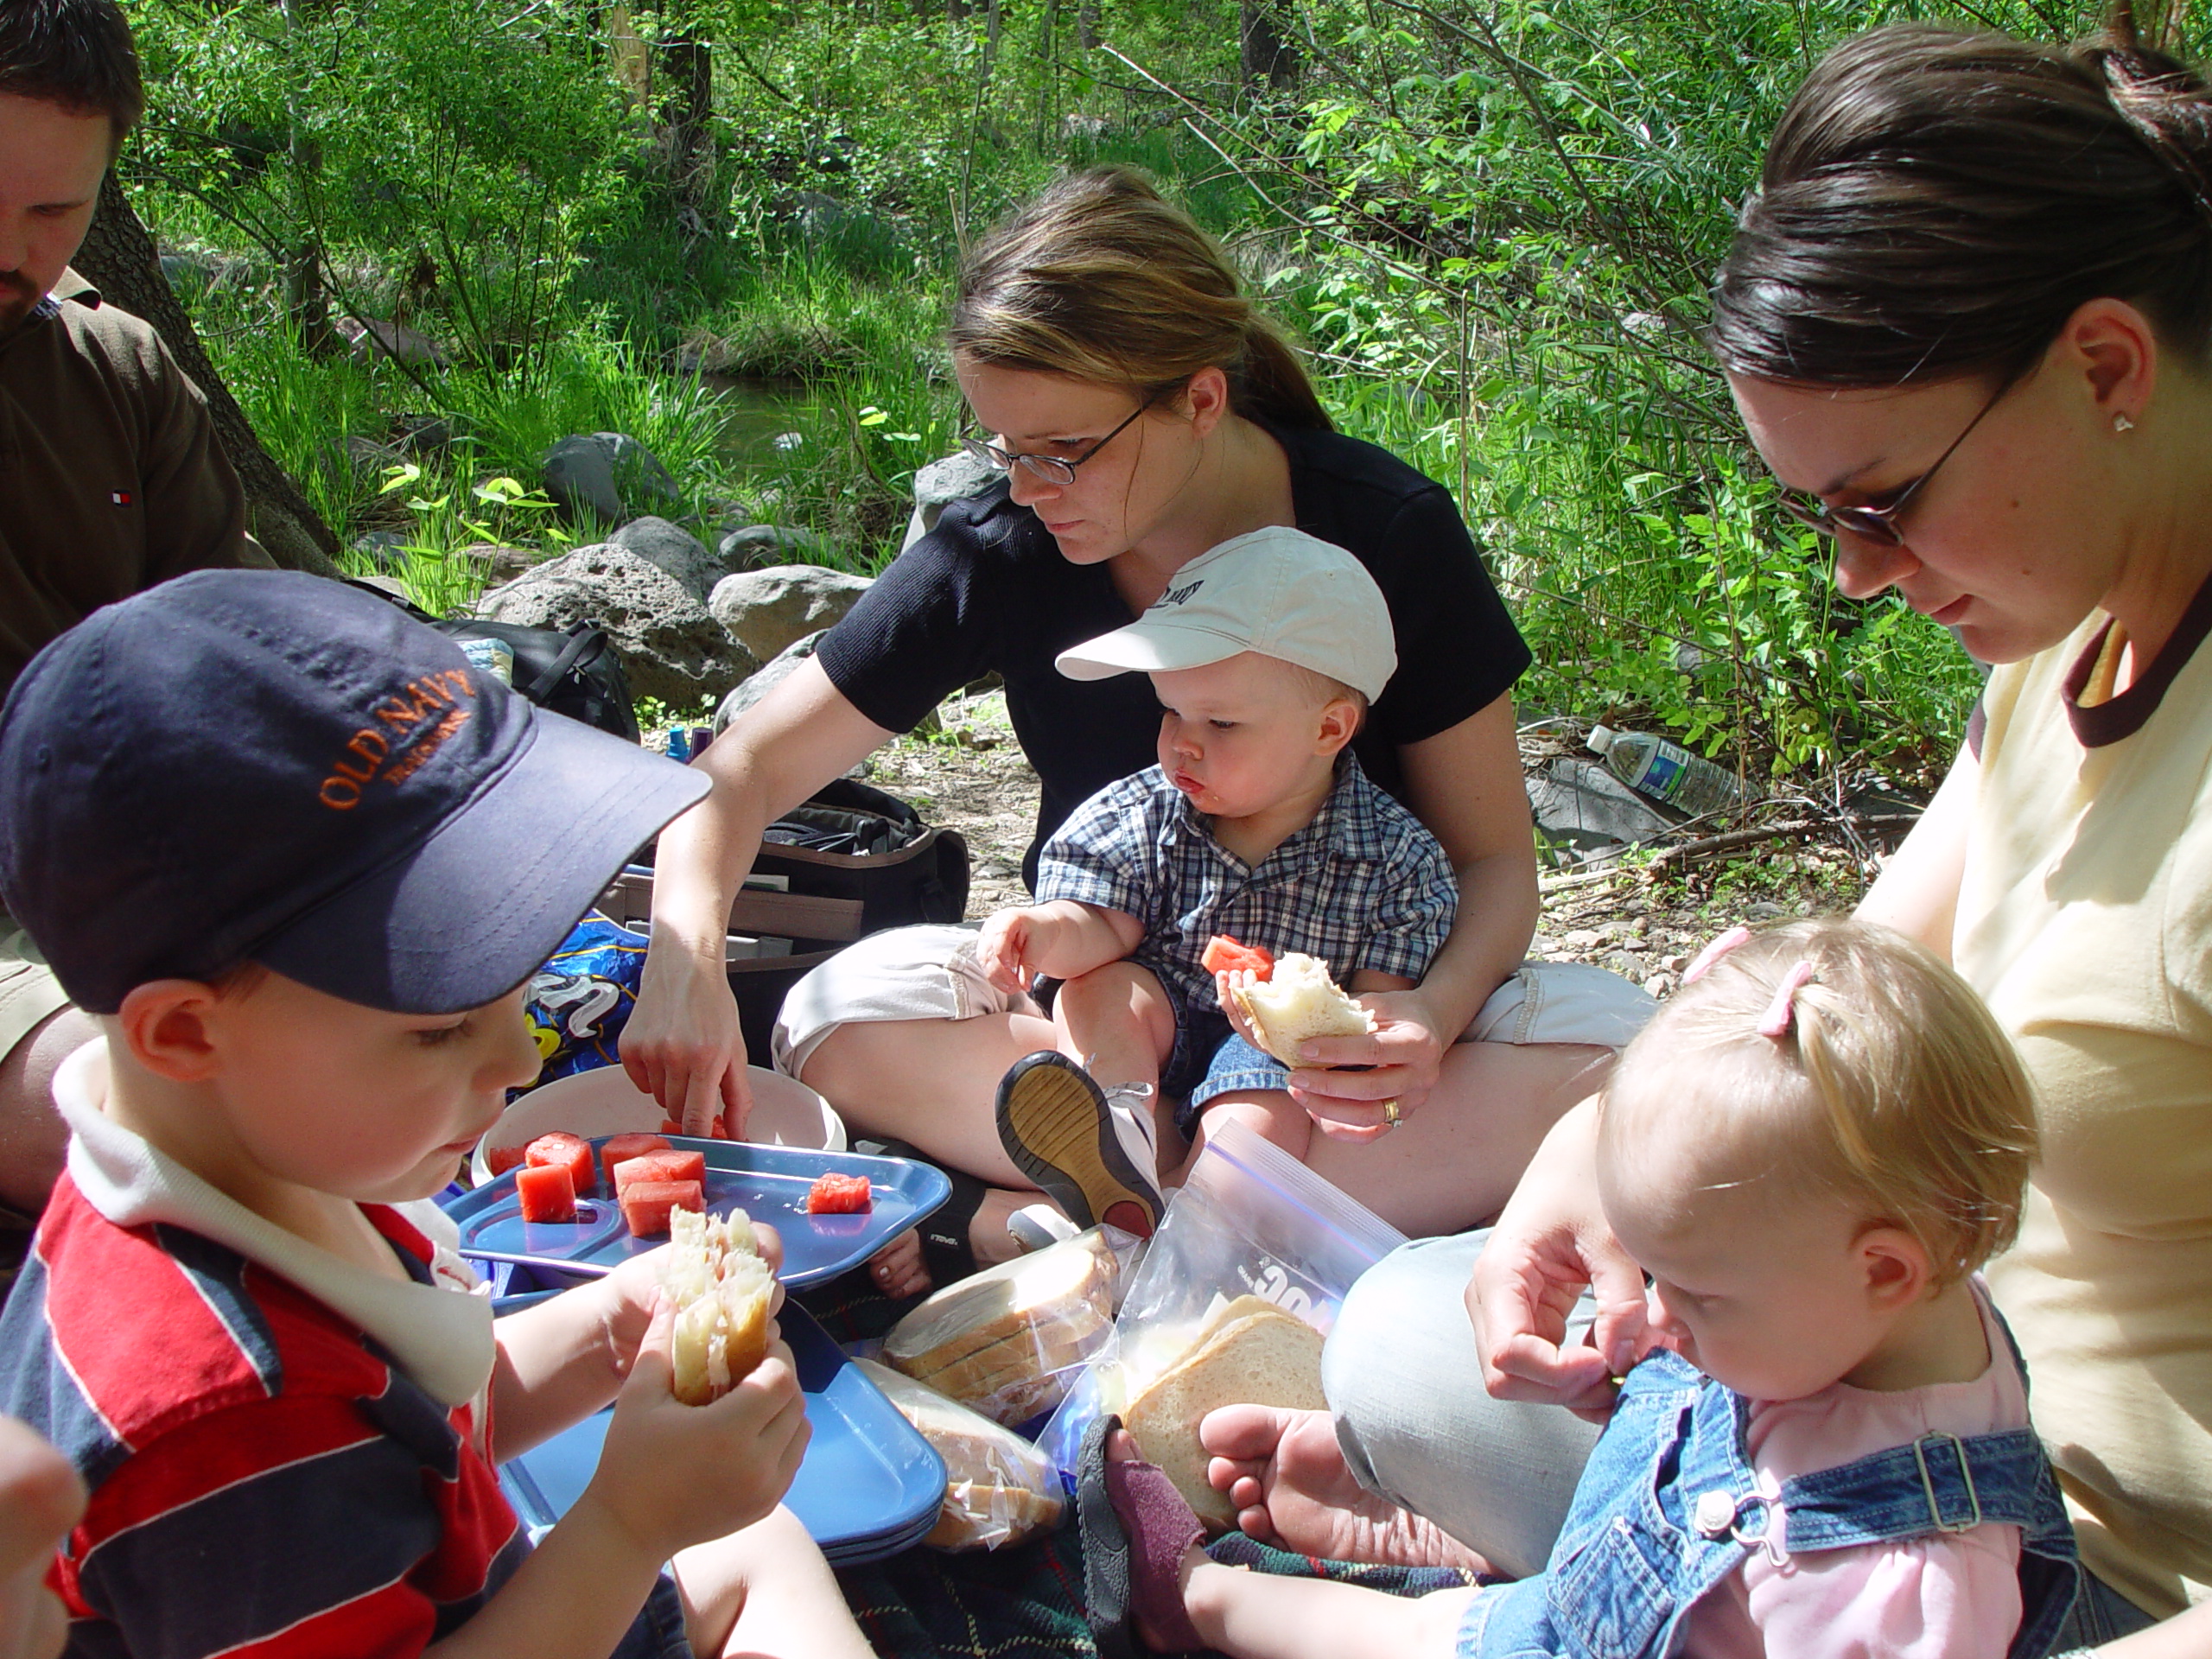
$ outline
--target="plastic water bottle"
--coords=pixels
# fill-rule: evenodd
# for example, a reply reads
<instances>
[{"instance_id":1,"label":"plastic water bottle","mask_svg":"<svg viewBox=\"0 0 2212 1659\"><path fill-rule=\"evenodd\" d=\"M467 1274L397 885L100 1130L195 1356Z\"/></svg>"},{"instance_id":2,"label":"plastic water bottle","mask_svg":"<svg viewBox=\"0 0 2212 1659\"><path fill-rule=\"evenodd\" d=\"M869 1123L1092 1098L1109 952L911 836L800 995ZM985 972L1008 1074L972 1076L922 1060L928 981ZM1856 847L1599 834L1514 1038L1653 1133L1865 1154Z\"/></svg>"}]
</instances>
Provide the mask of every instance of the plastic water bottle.
<instances>
[{"instance_id":1,"label":"plastic water bottle","mask_svg":"<svg viewBox=\"0 0 2212 1659\"><path fill-rule=\"evenodd\" d=\"M1757 797L1748 792L1735 774L1662 738L1642 733L1614 732L1601 725L1592 728L1586 747L1604 758L1608 769L1634 789L1694 816L1728 811Z\"/></svg>"}]
</instances>

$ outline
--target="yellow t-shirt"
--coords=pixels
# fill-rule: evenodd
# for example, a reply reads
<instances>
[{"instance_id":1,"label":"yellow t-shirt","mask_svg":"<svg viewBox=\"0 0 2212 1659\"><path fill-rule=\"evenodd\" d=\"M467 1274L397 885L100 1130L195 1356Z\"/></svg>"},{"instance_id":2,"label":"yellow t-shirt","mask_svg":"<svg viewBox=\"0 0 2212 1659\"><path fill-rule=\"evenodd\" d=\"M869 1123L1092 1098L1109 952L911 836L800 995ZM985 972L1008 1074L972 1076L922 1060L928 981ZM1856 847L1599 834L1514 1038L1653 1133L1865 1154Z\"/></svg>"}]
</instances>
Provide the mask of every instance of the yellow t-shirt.
<instances>
[{"instance_id":1,"label":"yellow t-shirt","mask_svg":"<svg viewBox=\"0 0 2212 1659\"><path fill-rule=\"evenodd\" d=\"M2019 1241L1987 1274L2028 1360L2033 1418L2059 1470L2088 1567L2133 1601L2163 1615L2212 1592L2212 645L2201 645L2212 602L2209 584L2171 647L2120 696L2097 702L2094 662L2117 654L2100 615L2049 652L1995 671L1985 695L1980 779L1954 938L1953 960L2016 1039L2039 1095L2043 1142Z\"/></svg>"}]
</instances>

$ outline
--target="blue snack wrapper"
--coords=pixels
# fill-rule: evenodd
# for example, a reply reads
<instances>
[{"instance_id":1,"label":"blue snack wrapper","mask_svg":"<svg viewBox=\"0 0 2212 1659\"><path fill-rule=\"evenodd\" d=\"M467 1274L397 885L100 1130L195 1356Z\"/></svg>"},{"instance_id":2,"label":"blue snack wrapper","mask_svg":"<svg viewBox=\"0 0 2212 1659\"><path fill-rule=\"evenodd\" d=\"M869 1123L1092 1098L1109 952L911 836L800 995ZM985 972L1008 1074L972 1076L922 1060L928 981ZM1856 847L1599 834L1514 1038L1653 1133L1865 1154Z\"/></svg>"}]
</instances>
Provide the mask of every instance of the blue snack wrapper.
<instances>
[{"instance_id":1,"label":"blue snack wrapper","mask_svg":"<svg viewBox=\"0 0 2212 1659\"><path fill-rule=\"evenodd\" d=\"M544 1062L533 1088L580 1072L619 1063L618 1039L634 1006L648 942L646 935L625 927L594 912L587 913L560 947L532 978L525 998L525 1016Z\"/></svg>"}]
</instances>

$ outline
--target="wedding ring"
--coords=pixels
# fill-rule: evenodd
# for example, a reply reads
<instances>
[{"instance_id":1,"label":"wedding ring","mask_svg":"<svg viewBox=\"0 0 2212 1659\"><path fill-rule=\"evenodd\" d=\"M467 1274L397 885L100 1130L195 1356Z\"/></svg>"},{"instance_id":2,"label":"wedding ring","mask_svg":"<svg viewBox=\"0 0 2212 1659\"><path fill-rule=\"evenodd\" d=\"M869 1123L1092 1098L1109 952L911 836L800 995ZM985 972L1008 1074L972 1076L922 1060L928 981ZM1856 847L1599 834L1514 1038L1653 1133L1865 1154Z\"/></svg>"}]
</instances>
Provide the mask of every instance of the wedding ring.
<instances>
[{"instance_id":1,"label":"wedding ring","mask_svg":"<svg viewBox=\"0 0 2212 1659\"><path fill-rule=\"evenodd\" d=\"M1388 1128L1394 1128L1399 1125L1402 1120L1398 1103L1395 1097L1380 1102L1382 1109L1384 1126Z\"/></svg>"}]
</instances>

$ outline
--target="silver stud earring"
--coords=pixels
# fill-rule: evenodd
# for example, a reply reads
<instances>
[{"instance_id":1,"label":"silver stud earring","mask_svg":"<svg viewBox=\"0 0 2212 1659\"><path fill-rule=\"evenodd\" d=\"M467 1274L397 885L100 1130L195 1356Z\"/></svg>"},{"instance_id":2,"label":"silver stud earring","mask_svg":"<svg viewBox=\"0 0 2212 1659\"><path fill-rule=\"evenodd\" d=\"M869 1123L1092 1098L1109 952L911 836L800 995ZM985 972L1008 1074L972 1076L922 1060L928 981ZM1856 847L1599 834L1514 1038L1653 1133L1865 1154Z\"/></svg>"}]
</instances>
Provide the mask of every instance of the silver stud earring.
<instances>
[{"instance_id":1,"label":"silver stud earring","mask_svg":"<svg viewBox=\"0 0 2212 1659\"><path fill-rule=\"evenodd\" d=\"M2113 429L2115 433L2125 433L2133 429L2135 423L2123 412L2115 412L2112 422Z\"/></svg>"}]
</instances>

